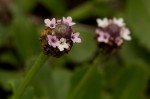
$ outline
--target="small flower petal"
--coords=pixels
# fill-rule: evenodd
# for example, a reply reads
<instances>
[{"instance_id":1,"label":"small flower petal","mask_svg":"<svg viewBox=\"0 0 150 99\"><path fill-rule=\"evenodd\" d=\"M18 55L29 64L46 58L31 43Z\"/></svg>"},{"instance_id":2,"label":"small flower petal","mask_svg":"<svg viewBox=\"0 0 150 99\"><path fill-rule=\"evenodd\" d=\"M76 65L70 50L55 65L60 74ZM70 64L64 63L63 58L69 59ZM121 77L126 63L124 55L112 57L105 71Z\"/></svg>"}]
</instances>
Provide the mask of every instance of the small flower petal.
<instances>
[{"instance_id":1,"label":"small flower petal","mask_svg":"<svg viewBox=\"0 0 150 99\"><path fill-rule=\"evenodd\" d=\"M47 27L54 28L55 28L56 24L56 19L54 17L52 20L46 19L44 21Z\"/></svg>"},{"instance_id":2,"label":"small flower petal","mask_svg":"<svg viewBox=\"0 0 150 99\"><path fill-rule=\"evenodd\" d=\"M101 31L99 34L98 39L97 37L98 42L101 42L108 43L110 36L108 33L105 33Z\"/></svg>"},{"instance_id":3,"label":"small flower petal","mask_svg":"<svg viewBox=\"0 0 150 99\"><path fill-rule=\"evenodd\" d=\"M81 43L81 38L79 38L79 32L75 33L72 33L71 38L71 39L73 42L74 43Z\"/></svg>"},{"instance_id":4,"label":"small flower petal","mask_svg":"<svg viewBox=\"0 0 150 99\"><path fill-rule=\"evenodd\" d=\"M66 17L68 18L63 17L63 23L67 25L72 26L76 24L73 22L72 23L72 18L70 17Z\"/></svg>"},{"instance_id":5,"label":"small flower petal","mask_svg":"<svg viewBox=\"0 0 150 99\"><path fill-rule=\"evenodd\" d=\"M44 23L47 24L45 25L49 27L50 21L49 19L44 19Z\"/></svg>"},{"instance_id":6,"label":"small flower petal","mask_svg":"<svg viewBox=\"0 0 150 99\"><path fill-rule=\"evenodd\" d=\"M69 15L67 18L67 20L72 21L72 19Z\"/></svg>"},{"instance_id":7,"label":"small flower petal","mask_svg":"<svg viewBox=\"0 0 150 99\"><path fill-rule=\"evenodd\" d=\"M61 20L57 20L57 24L61 24Z\"/></svg>"},{"instance_id":8,"label":"small flower petal","mask_svg":"<svg viewBox=\"0 0 150 99\"><path fill-rule=\"evenodd\" d=\"M98 25L98 27L102 27L103 28L107 26L108 26L109 22L107 18L103 18L105 19L98 19L96 20Z\"/></svg>"},{"instance_id":9,"label":"small flower petal","mask_svg":"<svg viewBox=\"0 0 150 99\"><path fill-rule=\"evenodd\" d=\"M51 28L55 28L56 23L56 19L54 18L53 18L50 23L49 26Z\"/></svg>"},{"instance_id":10,"label":"small flower petal","mask_svg":"<svg viewBox=\"0 0 150 99\"><path fill-rule=\"evenodd\" d=\"M51 21L52 23L56 23L56 19L54 17Z\"/></svg>"},{"instance_id":11,"label":"small flower petal","mask_svg":"<svg viewBox=\"0 0 150 99\"><path fill-rule=\"evenodd\" d=\"M58 47L58 40L56 36L53 36L49 35L47 36L48 40L48 44L53 47L56 48L57 45Z\"/></svg>"},{"instance_id":12,"label":"small flower petal","mask_svg":"<svg viewBox=\"0 0 150 99\"><path fill-rule=\"evenodd\" d=\"M115 18L114 17L113 22L119 26L120 27L126 26L125 25L123 18L118 18L120 19Z\"/></svg>"},{"instance_id":13,"label":"small flower petal","mask_svg":"<svg viewBox=\"0 0 150 99\"><path fill-rule=\"evenodd\" d=\"M120 34L123 39L127 40L131 40L131 36L129 35L130 33L129 29L125 28L122 28Z\"/></svg>"},{"instance_id":14,"label":"small flower petal","mask_svg":"<svg viewBox=\"0 0 150 99\"><path fill-rule=\"evenodd\" d=\"M64 51L65 47L66 49L69 48L69 44L66 43L66 39L65 38L61 38L59 42L58 48L60 51Z\"/></svg>"}]
</instances>

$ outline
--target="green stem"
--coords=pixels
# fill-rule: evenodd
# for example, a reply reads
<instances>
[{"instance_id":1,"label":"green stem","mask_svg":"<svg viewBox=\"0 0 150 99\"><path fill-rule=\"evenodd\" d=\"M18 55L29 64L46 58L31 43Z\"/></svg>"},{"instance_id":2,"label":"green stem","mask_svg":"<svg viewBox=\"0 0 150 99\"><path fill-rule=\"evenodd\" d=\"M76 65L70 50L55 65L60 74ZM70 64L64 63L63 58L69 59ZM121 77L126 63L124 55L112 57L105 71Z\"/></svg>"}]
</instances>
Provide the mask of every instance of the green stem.
<instances>
[{"instance_id":1,"label":"green stem","mask_svg":"<svg viewBox=\"0 0 150 99\"><path fill-rule=\"evenodd\" d=\"M84 76L77 86L69 96L69 99L76 99L76 96L78 96L78 92L79 93L82 88L83 90L84 85L86 84L88 80L92 75L95 71L95 69L98 69L96 68L100 65L98 65L100 60L99 61L100 58L99 57L94 61L94 65L89 68Z\"/></svg>"},{"instance_id":2,"label":"green stem","mask_svg":"<svg viewBox=\"0 0 150 99\"><path fill-rule=\"evenodd\" d=\"M26 88L29 84L31 80L32 80L39 70L44 62L45 62L48 57L48 56L43 53L41 53L37 60L35 62L32 67L27 74L24 80L17 91L15 93L13 99L22 99L20 98L24 92Z\"/></svg>"}]
</instances>

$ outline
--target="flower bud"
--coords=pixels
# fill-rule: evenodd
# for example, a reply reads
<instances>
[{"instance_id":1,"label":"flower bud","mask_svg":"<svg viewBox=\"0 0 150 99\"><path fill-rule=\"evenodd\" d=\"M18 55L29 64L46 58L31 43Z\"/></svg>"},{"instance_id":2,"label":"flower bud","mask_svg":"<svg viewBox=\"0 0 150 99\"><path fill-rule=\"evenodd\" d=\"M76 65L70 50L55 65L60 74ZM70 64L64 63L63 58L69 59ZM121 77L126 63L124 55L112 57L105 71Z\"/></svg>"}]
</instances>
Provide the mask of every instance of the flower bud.
<instances>
[{"instance_id":1,"label":"flower bud","mask_svg":"<svg viewBox=\"0 0 150 99\"><path fill-rule=\"evenodd\" d=\"M98 45L102 52L107 53L111 52L121 47L126 39L127 40L129 40L127 41L131 40L130 32L128 28L126 26L126 24L125 24L123 19L121 18L117 19L115 18L113 19L109 19L106 18L102 19L97 19L98 27L96 30L96 38Z\"/></svg>"},{"instance_id":2,"label":"flower bud","mask_svg":"<svg viewBox=\"0 0 150 99\"><path fill-rule=\"evenodd\" d=\"M62 19L56 20L54 17L52 20L46 19L44 20L46 28L41 35L39 39L41 42L42 47L45 53L45 54L54 56L55 57L59 57L66 53L68 53L71 49L74 43L80 43L81 41L81 39L79 37L79 33L77 32L78 33L73 32L72 27L76 23L72 22L72 18L70 17L66 17L68 18L63 17Z\"/></svg>"}]
</instances>

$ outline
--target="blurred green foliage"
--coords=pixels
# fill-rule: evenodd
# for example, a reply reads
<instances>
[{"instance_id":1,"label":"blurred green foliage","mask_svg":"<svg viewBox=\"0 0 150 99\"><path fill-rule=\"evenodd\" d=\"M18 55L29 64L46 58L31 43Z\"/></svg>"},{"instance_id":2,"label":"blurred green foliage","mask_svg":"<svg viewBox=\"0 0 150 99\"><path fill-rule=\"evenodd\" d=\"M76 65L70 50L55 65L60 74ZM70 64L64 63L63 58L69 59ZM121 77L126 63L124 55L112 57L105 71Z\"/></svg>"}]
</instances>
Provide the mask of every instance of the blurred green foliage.
<instances>
[{"instance_id":1,"label":"blurred green foliage","mask_svg":"<svg viewBox=\"0 0 150 99\"><path fill-rule=\"evenodd\" d=\"M95 53L97 49L96 43L93 39L96 25L95 19L99 17L100 18L106 17L110 18L117 17L123 17L125 21L130 28L132 37L133 38L131 42L126 42L119 50L117 54L110 57L107 61L102 64L100 61L100 66L88 80L83 89L78 92L78 96L76 96L76 99L149 99L150 97L150 66L149 68L150 62L150 41L149 43L150 35L150 1L148 0L78 0L0 0L0 99L6 99L10 98L17 89L25 75L41 51L40 44L38 40L38 37L45 27L43 22L44 18L54 18L52 17L60 18L63 16L72 16L74 21L78 24L74 28L74 30L79 31L82 39L82 43L74 45L70 53L58 59L56 58L50 58L43 66L28 88L26 90L22 98L20 99L66 99L78 85L89 67L93 66L92 64L88 64L88 60L92 58Z\"/></svg>"}]
</instances>

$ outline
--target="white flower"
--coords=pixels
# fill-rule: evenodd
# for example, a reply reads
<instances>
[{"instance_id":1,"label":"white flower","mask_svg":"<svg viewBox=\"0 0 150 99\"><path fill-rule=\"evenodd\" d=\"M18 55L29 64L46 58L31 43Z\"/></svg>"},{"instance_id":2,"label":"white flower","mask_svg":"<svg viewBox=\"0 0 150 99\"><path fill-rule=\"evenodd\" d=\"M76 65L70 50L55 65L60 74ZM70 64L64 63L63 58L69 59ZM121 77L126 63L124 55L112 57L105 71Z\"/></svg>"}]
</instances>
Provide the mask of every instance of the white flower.
<instances>
[{"instance_id":1,"label":"white flower","mask_svg":"<svg viewBox=\"0 0 150 99\"><path fill-rule=\"evenodd\" d=\"M74 43L80 43L81 42L81 38L79 38L79 32L75 33L72 33L71 35L71 39L73 42Z\"/></svg>"},{"instance_id":2,"label":"white flower","mask_svg":"<svg viewBox=\"0 0 150 99\"><path fill-rule=\"evenodd\" d=\"M49 35L47 36L48 40L48 44L53 47L56 48L57 45L58 47L58 40L56 36L53 36Z\"/></svg>"},{"instance_id":3,"label":"white flower","mask_svg":"<svg viewBox=\"0 0 150 99\"><path fill-rule=\"evenodd\" d=\"M115 18L114 17L113 22L119 26L120 27L126 26L125 25L123 18L117 18L119 19Z\"/></svg>"},{"instance_id":4,"label":"white flower","mask_svg":"<svg viewBox=\"0 0 150 99\"><path fill-rule=\"evenodd\" d=\"M47 27L54 28L56 27L56 19L54 18L50 21L49 19L45 19L44 21Z\"/></svg>"},{"instance_id":5,"label":"white flower","mask_svg":"<svg viewBox=\"0 0 150 99\"><path fill-rule=\"evenodd\" d=\"M63 23L67 25L72 26L76 24L73 22L72 23L72 18L70 16L66 18L64 16L63 19Z\"/></svg>"},{"instance_id":6,"label":"white flower","mask_svg":"<svg viewBox=\"0 0 150 99\"><path fill-rule=\"evenodd\" d=\"M101 42L108 43L110 36L108 33L105 33L101 31L99 33L98 39L97 37L98 42Z\"/></svg>"},{"instance_id":7,"label":"white flower","mask_svg":"<svg viewBox=\"0 0 150 99\"><path fill-rule=\"evenodd\" d=\"M125 28L122 28L120 34L121 37L126 40L131 40L131 36L129 35L130 33L129 29Z\"/></svg>"},{"instance_id":8,"label":"white flower","mask_svg":"<svg viewBox=\"0 0 150 99\"><path fill-rule=\"evenodd\" d=\"M63 20L57 20L57 25L62 23L60 22Z\"/></svg>"},{"instance_id":9,"label":"white flower","mask_svg":"<svg viewBox=\"0 0 150 99\"><path fill-rule=\"evenodd\" d=\"M61 38L59 41L58 48L60 51L64 51L65 47L67 50L69 48L69 44L66 43L66 39L65 38Z\"/></svg>"},{"instance_id":10,"label":"white flower","mask_svg":"<svg viewBox=\"0 0 150 99\"><path fill-rule=\"evenodd\" d=\"M103 27L103 28L107 26L108 26L109 22L107 18L103 18L105 19L98 19L96 20L98 25L98 27Z\"/></svg>"}]
</instances>

